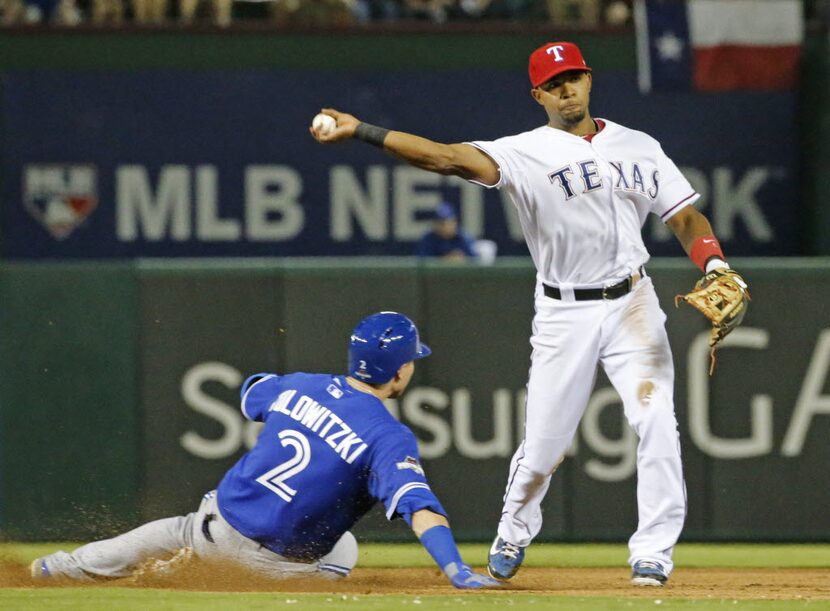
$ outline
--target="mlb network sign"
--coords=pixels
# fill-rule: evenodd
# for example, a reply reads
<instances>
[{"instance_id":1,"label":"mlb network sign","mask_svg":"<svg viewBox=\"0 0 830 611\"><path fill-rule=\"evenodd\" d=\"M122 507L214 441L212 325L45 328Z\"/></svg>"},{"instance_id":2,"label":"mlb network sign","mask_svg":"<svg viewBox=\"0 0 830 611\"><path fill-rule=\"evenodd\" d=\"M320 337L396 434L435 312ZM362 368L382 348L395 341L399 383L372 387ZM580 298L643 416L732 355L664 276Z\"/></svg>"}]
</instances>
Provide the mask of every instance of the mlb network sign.
<instances>
[{"instance_id":1,"label":"mlb network sign","mask_svg":"<svg viewBox=\"0 0 830 611\"><path fill-rule=\"evenodd\" d=\"M278 254L256 248L279 246L279 254L323 255L332 254L366 254L372 243L386 247L384 254L411 254L415 241L430 227L429 214L443 198L457 202L464 229L474 237L497 236L501 254L521 254L524 240L514 206L504 195L456 178L441 176L406 166L371 165L363 169L346 165L330 166L327 179L313 182L327 184L326 205L311 203L303 168L286 165L249 164L242 169L241 184L229 184L216 165L167 164L154 171L144 165L128 164L118 166L102 181L111 187L110 206L99 206L99 172L94 164L30 164L23 167L22 203L29 216L54 240L46 251L58 256L72 255L60 245L75 231L89 223L77 236L77 243L85 245L84 252L105 256L159 254L194 256L221 254ZM721 166L710 173L694 168L683 168L701 195L717 233L726 244L736 235L736 227L746 228L759 255L776 242L775 225L770 222L759 195L781 177L774 167L758 166L740 174ZM669 231L656 219L643 230L650 247L675 243ZM235 253L223 253L220 245L233 245ZM88 220L93 213L101 217L94 223Z\"/></svg>"},{"instance_id":2,"label":"mlb network sign","mask_svg":"<svg viewBox=\"0 0 830 611\"><path fill-rule=\"evenodd\" d=\"M322 104L360 113L362 119L446 142L494 139L532 129L544 123L544 113L527 94L526 74L521 71L387 72L364 79L331 71L268 71L227 72L149 71L140 73L18 72L4 74L0 97L3 127L0 143L4 257L11 258L180 257L218 256L412 255L415 242L430 227L429 214L442 199L456 204L462 225L474 237L496 241L499 255L528 255L514 206L500 191L405 166L359 141L323 147L308 134L308 124ZM597 112L612 112L610 119L655 136L701 194L700 204L730 255L798 254L796 98L791 92L676 97L670 105L659 96L641 96L630 74L607 73L595 80L591 98ZM653 256L683 255L678 242L659 221L646 223L643 236ZM479 102L481 82L488 82L487 105ZM721 138L737 125L741 126L741 138ZM692 116L701 129L682 129ZM441 113L423 111L438 106Z\"/></svg>"}]
</instances>

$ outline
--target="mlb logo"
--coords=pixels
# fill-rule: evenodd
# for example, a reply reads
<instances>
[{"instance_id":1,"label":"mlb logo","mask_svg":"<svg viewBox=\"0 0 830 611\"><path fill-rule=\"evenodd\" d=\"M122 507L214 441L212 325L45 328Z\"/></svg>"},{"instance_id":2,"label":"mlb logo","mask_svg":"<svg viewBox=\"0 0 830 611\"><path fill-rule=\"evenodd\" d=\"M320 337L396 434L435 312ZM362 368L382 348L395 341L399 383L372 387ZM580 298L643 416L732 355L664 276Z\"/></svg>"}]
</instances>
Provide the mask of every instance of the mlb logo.
<instances>
[{"instance_id":1,"label":"mlb logo","mask_svg":"<svg viewBox=\"0 0 830 611\"><path fill-rule=\"evenodd\" d=\"M416 458L409 456L407 456L404 461L396 463L396 466L398 470L408 469L412 470L422 476L426 475L422 467Z\"/></svg>"},{"instance_id":2,"label":"mlb logo","mask_svg":"<svg viewBox=\"0 0 830 611\"><path fill-rule=\"evenodd\" d=\"M327 392L336 399L339 399L343 397L343 391L334 384L330 384L327 388Z\"/></svg>"},{"instance_id":3,"label":"mlb logo","mask_svg":"<svg viewBox=\"0 0 830 611\"><path fill-rule=\"evenodd\" d=\"M69 236L94 211L98 204L97 187L97 168L92 165L60 164L30 164L25 166L23 178L23 201L25 209L56 239L61 240Z\"/></svg>"}]
</instances>

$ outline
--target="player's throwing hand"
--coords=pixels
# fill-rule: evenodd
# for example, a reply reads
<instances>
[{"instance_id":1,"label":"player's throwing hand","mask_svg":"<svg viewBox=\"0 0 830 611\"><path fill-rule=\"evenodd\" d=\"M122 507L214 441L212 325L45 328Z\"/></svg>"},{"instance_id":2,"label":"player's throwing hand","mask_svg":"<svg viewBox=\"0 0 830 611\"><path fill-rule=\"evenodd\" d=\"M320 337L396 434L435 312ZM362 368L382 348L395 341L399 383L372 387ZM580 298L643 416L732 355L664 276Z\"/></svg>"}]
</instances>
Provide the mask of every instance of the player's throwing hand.
<instances>
[{"instance_id":1,"label":"player's throwing hand","mask_svg":"<svg viewBox=\"0 0 830 611\"><path fill-rule=\"evenodd\" d=\"M330 108L325 108L320 110L322 114L332 117L336 122L335 128L329 132L323 133L323 131L312 126L309 127L309 131L314 138L319 142L324 143L330 143L352 138L360 121L352 115L346 113L342 113Z\"/></svg>"}]
</instances>

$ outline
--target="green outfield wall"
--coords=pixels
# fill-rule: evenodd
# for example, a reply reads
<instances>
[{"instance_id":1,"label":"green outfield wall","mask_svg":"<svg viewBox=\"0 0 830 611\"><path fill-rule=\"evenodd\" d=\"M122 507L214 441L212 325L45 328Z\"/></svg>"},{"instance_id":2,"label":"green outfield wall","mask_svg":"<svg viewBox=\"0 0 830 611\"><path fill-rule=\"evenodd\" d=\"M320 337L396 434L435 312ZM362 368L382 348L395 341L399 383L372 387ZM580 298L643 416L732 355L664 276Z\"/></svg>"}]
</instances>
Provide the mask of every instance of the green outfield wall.
<instances>
[{"instance_id":1,"label":"green outfield wall","mask_svg":"<svg viewBox=\"0 0 830 611\"><path fill-rule=\"evenodd\" d=\"M1 263L0 277L0 535L9 539L81 539L106 535L148 519L190 511L257 437L257 425L244 421L238 408L238 389L245 376L260 371L344 371L347 335L358 318L383 308L403 311L416 320L435 354L420 363L409 391L387 407L417 433L429 480L450 513L459 539L488 540L498 519L509 459L521 437L525 384L529 362L534 272L528 259L503 260L491 267L415 263L411 260L268 260L264 259L63 264ZM830 540L826 510L830 497L823 475L830 462L830 381L830 320L819 306L830 293L830 259L734 260L751 284L753 300L745 321L719 351L716 374L708 378L707 324L690 308L674 309L673 296L688 289L699 275L687 260L657 260L647 267L666 311L677 376L675 395L690 505L685 536L689 540ZM623 420L619 399L601 374L569 457L555 477L544 506L545 522L541 537L550 540L623 540L635 529L636 439ZM403 524L387 525L377 511L357 529L362 539L409 539Z\"/></svg>"},{"instance_id":2,"label":"green outfield wall","mask_svg":"<svg viewBox=\"0 0 830 611\"><path fill-rule=\"evenodd\" d=\"M135 520L139 513L137 493L141 478L138 396L135 374L139 332L137 316L138 287L135 274L127 265L82 265L3 267L0 271L0 449L0 513L4 535L15 537L59 538L67 534L86 536Z\"/></svg>"}]
</instances>

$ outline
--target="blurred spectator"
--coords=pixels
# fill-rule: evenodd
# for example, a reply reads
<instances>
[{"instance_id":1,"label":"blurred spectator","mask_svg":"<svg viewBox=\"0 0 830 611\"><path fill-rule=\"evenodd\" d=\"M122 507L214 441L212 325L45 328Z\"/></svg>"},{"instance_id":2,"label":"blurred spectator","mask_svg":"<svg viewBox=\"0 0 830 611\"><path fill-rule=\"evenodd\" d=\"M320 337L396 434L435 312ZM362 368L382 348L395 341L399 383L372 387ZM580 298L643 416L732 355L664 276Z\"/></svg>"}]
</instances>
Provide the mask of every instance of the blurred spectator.
<instances>
[{"instance_id":1,"label":"blurred spectator","mask_svg":"<svg viewBox=\"0 0 830 611\"><path fill-rule=\"evenodd\" d=\"M262 2L255 0L234 5L234 0L176 0L179 22L186 26L207 17L217 26L230 26L234 12L240 20L271 18L277 25L311 27L339 27L405 20L426 21L436 23L490 20L537 22L548 19L556 25L577 26L590 28L605 24L618 27L631 24L633 0L269 0ZM119 25L128 20L143 26L161 24L171 17L169 0L0 0L0 25L33 24L43 22L73 25L81 23L84 13L88 14L91 23ZM807 0L807 15L814 21L827 20L829 0Z\"/></svg>"},{"instance_id":2,"label":"blurred spectator","mask_svg":"<svg viewBox=\"0 0 830 611\"><path fill-rule=\"evenodd\" d=\"M607 25L617 27L627 25L631 23L632 15L632 10L631 1L619 0L612 0L606 3L604 10L604 20Z\"/></svg>"},{"instance_id":3,"label":"blurred spectator","mask_svg":"<svg viewBox=\"0 0 830 611\"><path fill-rule=\"evenodd\" d=\"M168 7L168 0L132 0L133 18L134 22L141 25L154 25L163 23L166 19Z\"/></svg>"},{"instance_id":4,"label":"blurred spectator","mask_svg":"<svg viewBox=\"0 0 830 611\"><path fill-rule=\"evenodd\" d=\"M448 15L448 10L455 4L455 0L403 0L403 16L409 18L424 20L428 20L439 23L446 22Z\"/></svg>"},{"instance_id":5,"label":"blurred spectator","mask_svg":"<svg viewBox=\"0 0 830 611\"><path fill-rule=\"evenodd\" d=\"M108 24L121 25L124 21L125 8L122 0L92 0L91 15L91 22L97 25Z\"/></svg>"},{"instance_id":6,"label":"blurred spectator","mask_svg":"<svg viewBox=\"0 0 830 611\"><path fill-rule=\"evenodd\" d=\"M74 0L0 0L0 25L29 25L50 22L66 25L76 25L81 22L82 16Z\"/></svg>"},{"instance_id":7,"label":"blurred spectator","mask_svg":"<svg viewBox=\"0 0 830 611\"><path fill-rule=\"evenodd\" d=\"M367 20L370 14L368 0L276 0L271 3L271 14L274 22L281 25L342 26L347 26Z\"/></svg>"},{"instance_id":8,"label":"blurred spectator","mask_svg":"<svg viewBox=\"0 0 830 611\"><path fill-rule=\"evenodd\" d=\"M80 24L83 20L83 16L77 5L76 0L59 0L52 14L52 22L60 25L73 26Z\"/></svg>"},{"instance_id":9,"label":"blurred spectator","mask_svg":"<svg viewBox=\"0 0 830 611\"><path fill-rule=\"evenodd\" d=\"M548 11L551 21L556 25L578 25L584 27L596 27L600 21L600 0L547 0Z\"/></svg>"},{"instance_id":10,"label":"blurred spectator","mask_svg":"<svg viewBox=\"0 0 830 611\"><path fill-rule=\"evenodd\" d=\"M458 0L457 5L457 9L461 16L471 17L476 18L484 16L488 11L492 4L492 0Z\"/></svg>"},{"instance_id":11,"label":"blurred spectator","mask_svg":"<svg viewBox=\"0 0 830 611\"><path fill-rule=\"evenodd\" d=\"M5 25L12 25L24 23L37 23L42 19L42 15L38 14L31 18L32 12L27 20L26 12L27 6L22 0L0 0L0 24Z\"/></svg>"},{"instance_id":12,"label":"blurred spectator","mask_svg":"<svg viewBox=\"0 0 830 611\"><path fill-rule=\"evenodd\" d=\"M372 21L394 21L400 18L402 14L402 8L400 0L367 0L365 5L368 10L368 19Z\"/></svg>"},{"instance_id":13,"label":"blurred spectator","mask_svg":"<svg viewBox=\"0 0 830 611\"><path fill-rule=\"evenodd\" d=\"M228 27L232 21L232 10L233 0L206 0L210 8L212 22L216 25L223 27ZM199 6L204 3L199 0L179 0L179 19L181 24L186 25L192 24L196 17Z\"/></svg>"},{"instance_id":14,"label":"blurred spectator","mask_svg":"<svg viewBox=\"0 0 830 611\"><path fill-rule=\"evenodd\" d=\"M508 20L529 19L542 17L546 14L538 9L539 0L458 0L451 13L451 18L462 19L485 19Z\"/></svg>"},{"instance_id":15,"label":"blurred spectator","mask_svg":"<svg viewBox=\"0 0 830 611\"><path fill-rule=\"evenodd\" d=\"M443 201L435 210L433 218L433 226L420 240L416 249L416 256L421 257L438 257L448 260L462 260L476 256L473 240L459 225L456 213L452 205Z\"/></svg>"}]
</instances>

